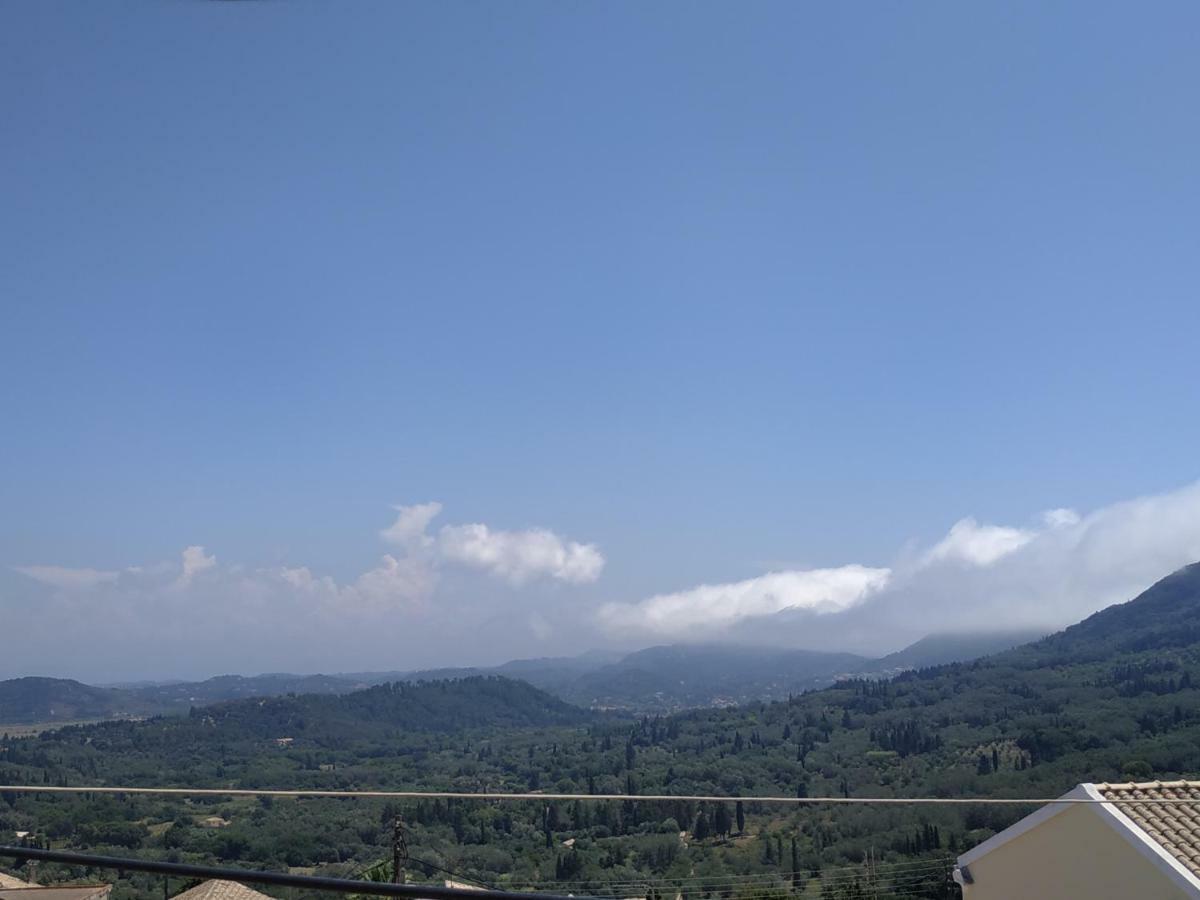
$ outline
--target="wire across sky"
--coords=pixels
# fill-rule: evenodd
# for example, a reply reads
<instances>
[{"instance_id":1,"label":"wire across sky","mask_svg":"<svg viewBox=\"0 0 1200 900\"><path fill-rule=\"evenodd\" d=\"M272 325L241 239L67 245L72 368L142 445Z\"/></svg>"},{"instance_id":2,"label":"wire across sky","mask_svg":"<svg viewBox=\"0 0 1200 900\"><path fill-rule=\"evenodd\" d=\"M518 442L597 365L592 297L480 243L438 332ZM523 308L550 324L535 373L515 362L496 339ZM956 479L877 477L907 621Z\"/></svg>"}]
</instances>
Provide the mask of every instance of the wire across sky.
<instances>
[{"instance_id":1,"label":"wire across sky","mask_svg":"<svg viewBox=\"0 0 1200 900\"><path fill-rule=\"evenodd\" d=\"M123 786L0 785L0 791L19 793L117 794L175 796L203 796L419 800L456 799L494 801L610 801L744 803L762 803L796 805L838 804L845 805L1042 805L1050 804L1079 805L1097 804L1179 806L1200 806L1200 801L1186 798L1138 798L1115 801L1090 797L1017 798L982 797L865 797L823 796L819 797L632 794L543 793L537 792L472 792L417 790L355 790L208 788Z\"/></svg>"}]
</instances>

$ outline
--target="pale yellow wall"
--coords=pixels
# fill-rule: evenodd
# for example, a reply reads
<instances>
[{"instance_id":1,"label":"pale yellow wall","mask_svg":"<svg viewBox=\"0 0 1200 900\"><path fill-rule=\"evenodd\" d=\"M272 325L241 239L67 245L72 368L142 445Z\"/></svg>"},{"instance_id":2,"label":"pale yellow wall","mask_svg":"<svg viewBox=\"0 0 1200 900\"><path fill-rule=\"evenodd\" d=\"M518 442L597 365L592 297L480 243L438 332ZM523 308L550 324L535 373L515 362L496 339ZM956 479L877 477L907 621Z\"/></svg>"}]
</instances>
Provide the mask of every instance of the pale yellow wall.
<instances>
[{"instance_id":1,"label":"pale yellow wall","mask_svg":"<svg viewBox=\"0 0 1200 900\"><path fill-rule=\"evenodd\" d=\"M1164 900L1197 896L1178 887L1134 846L1101 818L1101 813L1087 806L1076 806L1056 815L997 848L968 867L975 882L964 887L964 900L1066 900L1071 897L1092 900Z\"/></svg>"}]
</instances>

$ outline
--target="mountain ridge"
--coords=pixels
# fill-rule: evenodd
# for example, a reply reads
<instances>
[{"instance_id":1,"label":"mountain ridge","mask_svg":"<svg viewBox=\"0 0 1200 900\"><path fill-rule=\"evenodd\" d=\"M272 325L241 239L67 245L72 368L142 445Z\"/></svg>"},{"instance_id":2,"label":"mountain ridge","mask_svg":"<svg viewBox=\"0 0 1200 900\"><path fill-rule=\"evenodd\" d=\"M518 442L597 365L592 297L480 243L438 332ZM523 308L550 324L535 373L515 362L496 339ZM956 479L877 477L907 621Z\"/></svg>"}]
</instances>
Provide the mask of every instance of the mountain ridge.
<instances>
[{"instance_id":1,"label":"mountain ridge","mask_svg":"<svg viewBox=\"0 0 1200 900\"><path fill-rule=\"evenodd\" d=\"M976 658L1012 646L1008 632L947 636L931 635L894 654L877 659L855 654L727 643L657 645L625 654L591 651L577 656L517 659L495 666L453 667L425 670L319 674L268 673L250 676L228 674L197 681L174 681L98 686L67 679L29 677L0 681L0 724L23 725L110 718L187 714L190 709L246 698L283 696L290 694L342 695L387 683L437 681L496 675L520 680L576 705L661 713L696 707L719 706L774 699L831 684L843 676L894 674L908 668Z\"/></svg>"}]
</instances>

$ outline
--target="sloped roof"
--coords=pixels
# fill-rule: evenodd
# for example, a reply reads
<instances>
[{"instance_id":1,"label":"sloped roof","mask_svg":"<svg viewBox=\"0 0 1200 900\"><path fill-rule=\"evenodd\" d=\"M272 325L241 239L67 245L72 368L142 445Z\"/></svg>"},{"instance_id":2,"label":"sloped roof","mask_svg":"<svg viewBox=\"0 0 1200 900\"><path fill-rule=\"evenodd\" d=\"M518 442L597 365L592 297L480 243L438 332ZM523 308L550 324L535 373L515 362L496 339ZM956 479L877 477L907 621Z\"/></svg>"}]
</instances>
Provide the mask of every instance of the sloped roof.
<instances>
[{"instance_id":1,"label":"sloped roof","mask_svg":"<svg viewBox=\"0 0 1200 900\"><path fill-rule=\"evenodd\" d=\"M21 887L11 888L0 888L0 900L99 900L108 896L111 890L111 885L62 885L44 886L27 884Z\"/></svg>"},{"instance_id":2,"label":"sloped roof","mask_svg":"<svg viewBox=\"0 0 1200 900\"><path fill-rule=\"evenodd\" d=\"M1116 784L1080 784L1059 799L1089 803L1086 807L1125 837L1133 848L1156 867L1187 896L1200 897L1200 817L1200 781L1177 781ZM1075 807L1069 803L1049 802L1031 814L959 856L955 877L970 880L969 867L998 848L1036 828L1044 822ZM1137 801L1157 798L1189 801L1185 803L1157 804ZM1064 860L1063 865L1071 865L1078 861Z\"/></svg>"},{"instance_id":3,"label":"sloped roof","mask_svg":"<svg viewBox=\"0 0 1200 900\"><path fill-rule=\"evenodd\" d=\"M30 882L28 882L0 871L0 889L12 889L25 888L35 886Z\"/></svg>"},{"instance_id":4,"label":"sloped roof","mask_svg":"<svg viewBox=\"0 0 1200 900\"><path fill-rule=\"evenodd\" d=\"M1141 783L1097 784L1094 789L1105 799L1113 802L1115 807L1194 875L1200 876L1200 781L1142 782ZM1136 802L1148 799L1196 800L1196 804L1149 804Z\"/></svg>"},{"instance_id":5,"label":"sloped roof","mask_svg":"<svg viewBox=\"0 0 1200 900\"><path fill-rule=\"evenodd\" d=\"M225 880L209 880L176 896L173 900L273 900L268 896L237 882Z\"/></svg>"}]
</instances>

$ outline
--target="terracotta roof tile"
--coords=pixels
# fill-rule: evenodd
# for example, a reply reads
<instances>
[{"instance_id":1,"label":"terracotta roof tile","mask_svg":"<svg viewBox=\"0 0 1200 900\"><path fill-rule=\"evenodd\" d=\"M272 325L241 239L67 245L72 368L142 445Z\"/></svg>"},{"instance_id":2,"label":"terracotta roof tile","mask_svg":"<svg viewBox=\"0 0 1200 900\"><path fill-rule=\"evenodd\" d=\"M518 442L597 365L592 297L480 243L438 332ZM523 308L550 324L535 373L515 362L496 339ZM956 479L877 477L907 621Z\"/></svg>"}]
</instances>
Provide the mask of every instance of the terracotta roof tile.
<instances>
[{"instance_id":1,"label":"terracotta roof tile","mask_svg":"<svg viewBox=\"0 0 1200 900\"><path fill-rule=\"evenodd\" d=\"M267 896L237 882L224 880L209 880L176 896L173 900L273 900Z\"/></svg>"},{"instance_id":2,"label":"terracotta roof tile","mask_svg":"<svg viewBox=\"0 0 1200 900\"><path fill-rule=\"evenodd\" d=\"M1095 785L1101 796L1110 801L1143 831L1172 855L1193 874L1200 876L1200 781L1157 781L1144 783L1104 784ZM1165 805L1145 804L1136 801L1147 799L1196 800L1194 804Z\"/></svg>"}]
</instances>

